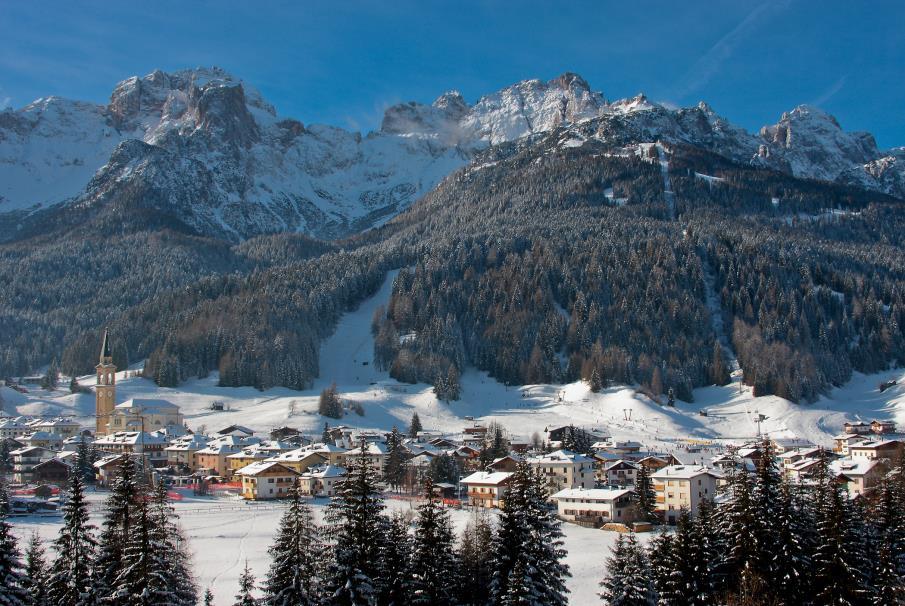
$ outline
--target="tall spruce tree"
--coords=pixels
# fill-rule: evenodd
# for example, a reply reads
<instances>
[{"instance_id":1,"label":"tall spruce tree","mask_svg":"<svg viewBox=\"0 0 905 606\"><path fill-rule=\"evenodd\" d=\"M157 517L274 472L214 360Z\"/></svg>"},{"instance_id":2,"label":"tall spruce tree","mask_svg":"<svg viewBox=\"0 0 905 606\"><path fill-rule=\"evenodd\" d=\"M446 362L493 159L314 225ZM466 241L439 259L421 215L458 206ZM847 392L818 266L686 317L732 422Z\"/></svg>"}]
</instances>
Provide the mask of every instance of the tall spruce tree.
<instances>
[{"instance_id":1,"label":"tall spruce tree","mask_svg":"<svg viewBox=\"0 0 905 606\"><path fill-rule=\"evenodd\" d=\"M425 495L425 502L419 506L412 545L411 563L409 568L408 603L417 606L452 606L457 603L458 571L454 548L454 536L448 513L442 507L434 492L432 479L427 478L424 485Z\"/></svg>"},{"instance_id":2,"label":"tall spruce tree","mask_svg":"<svg viewBox=\"0 0 905 606\"><path fill-rule=\"evenodd\" d=\"M272 561L266 580L263 586L264 596L261 602L268 606L314 606L320 603L320 566L323 554L320 532L314 521L311 509L302 499L298 483L295 483L289 492L288 507L282 517L274 542L269 550Z\"/></svg>"},{"instance_id":3,"label":"tall spruce tree","mask_svg":"<svg viewBox=\"0 0 905 606\"><path fill-rule=\"evenodd\" d=\"M494 574L491 584L491 604L501 604L512 595L518 595L530 600L538 600L540 604L555 606L567 603L565 580L570 574L568 567L562 560L565 556L560 522L546 505L547 492L541 476L532 471L526 462L521 461L511 479L510 487L502 508L494 555ZM524 588L512 588L509 583L514 580L528 585ZM512 573L521 558L519 575Z\"/></svg>"},{"instance_id":4,"label":"tall spruce tree","mask_svg":"<svg viewBox=\"0 0 905 606\"><path fill-rule=\"evenodd\" d=\"M374 604L376 600L375 584L379 573L379 548L382 539L381 531L385 526L383 519L383 506L378 489L378 479L368 460L366 442L362 439L358 455L353 459L345 479L338 487L335 495L328 506L325 518L328 525L328 532L333 541L330 547L330 556L324 585L326 590L325 603L334 606L362 606Z\"/></svg>"},{"instance_id":5,"label":"tall spruce tree","mask_svg":"<svg viewBox=\"0 0 905 606\"><path fill-rule=\"evenodd\" d=\"M648 559L650 563L652 583L660 606L668 606L673 602L669 602L669 583L674 561L673 552L673 535L664 528L651 540L648 550Z\"/></svg>"},{"instance_id":6,"label":"tall spruce tree","mask_svg":"<svg viewBox=\"0 0 905 606\"><path fill-rule=\"evenodd\" d=\"M150 502L151 543L159 562L166 585L172 593L171 599L174 606L193 606L197 601L198 589L192 574L191 556L188 550L188 543L178 522L178 517L169 501L169 497L165 485L160 481L156 486Z\"/></svg>"},{"instance_id":7,"label":"tall spruce tree","mask_svg":"<svg viewBox=\"0 0 905 606\"><path fill-rule=\"evenodd\" d=\"M149 504L147 498L139 498L133 512L134 516L129 533L126 539L121 562L122 567L114 583L110 603L125 606L167 606L174 603L173 595L167 584L166 567L160 547L154 539L153 522L149 510Z\"/></svg>"},{"instance_id":8,"label":"tall spruce tree","mask_svg":"<svg viewBox=\"0 0 905 606\"><path fill-rule=\"evenodd\" d=\"M717 512L719 531L723 545L722 553L718 567L720 578L724 579L726 588L731 592L739 589L743 582L749 582L754 573L756 553L750 534L758 523L753 502L753 485L751 477L743 462L736 458L735 463L726 473L725 498L720 504Z\"/></svg>"},{"instance_id":9,"label":"tall spruce tree","mask_svg":"<svg viewBox=\"0 0 905 606\"><path fill-rule=\"evenodd\" d=\"M377 600L378 606L401 606L407 603L408 595L409 567L411 556L411 540L408 530L409 524L401 513L397 513L392 516L384 519L385 528L382 534L382 542L380 548L380 574L376 582Z\"/></svg>"},{"instance_id":10,"label":"tall spruce tree","mask_svg":"<svg viewBox=\"0 0 905 606\"><path fill-rule=\"evenodd\" d=\"M755 524L749 531L749 537L754 551L752 564L757 575L772 586L777 576L774 564L774 557L778 547L776 543L776 525L781 479L776 463L775 452L771 439L765 437L759 446L760 457L757 462L755 480L752 489L752 502Z\"/></svg>"},{"instance_id":11,"label":"tall spruce tree","mask_svg":"<svg viewBox=\"0 0 905 606\"><path fill-rule=\"evenodd\" d=\"M775 521L776 539L776 550L772 564L774 572L773 591L783 604L790 606L804 603L810 594L810 583L813 572L811 557L813 549L810 512L804 505L794 486L786 480L780 485L779 500Z\"/></svg>"},{"instance_id":12,"label":"tall spruce tree","mask_svg":"<svg viewBox=\"0 0 905 606\"><path fill-rule=\"evenodd\" d=\"M12 534L12 529L7 520L8 498L5 484L0 479L0 606L28 606L29 599L28 583L20 557L16 539Z\"/></svg>"},{"instance_id":13,"label":"tall spruce tree","mask_svg":"<svg viewBox=\"0 0 905 606\"><path fill-rule=\"evenodd\" d=\"M387 448L386 461L384 467L384 480L392 489L397 490L403 481L405 470L405 454L403 448L403 436L395 425L388 436L386 444Z\"/></svg>"},{"instance_id":14,"label":"tall spruce tree","mask_svg":"<svg viewBox=\"0 0 905 606\"><path fill-rule=\"evenodd\" d=\"M856 552L857 544L853 535L848 501L837 480L824 468L816 474L820 480L815 501L816 538L817 543L813 558L814 566L813 589L814 603L834 606L866 604L869 598L860 566L862 554ZM825 456L820 463L823 468L827 467Z\"/></svg>"},{"instance_id":15,"label":"tall spruce tree","mask_svg":"<svg viewBox=\"0 0 905 606\"><path fill-rule=\"evenodd\" d=\"M709 563L704 560L704 555L699 552L701 542L696 535L697 531L688 510L683 509L679 517L671 551L672 561L670 573L659 595L659 603L664 606L708 606L715 603L714 597L711 593L707 580Z\"/></svg>"},{"instance_id":16,"label":"tall spruce tree","mask_svg":"<svg viewBox=\"0 0 905 606\"><path fill-rule=\"evenodd\" d=\"M214 596L209 586L205 591L203 597L203 606L213 606Z\"/></svg>"},{"instance_id":17,"label":"tall spruce tree","mask_svg":"<svg viewBox=\"0 0 905 606\"><path fill-rule=\"evenodd\" d=\"M635 505L639 519L645 522L656 522L658 519L656 512L656 496L647 466L642 463L639 466L635 484Z\"/></svg>"},{"instance_id":18,"label":"tall spruce tree","mask_svg":"<svg viewBox=\"0 0 905 606\"><path fill-rule=\"evenodd\" d=\"M36 532L30 537L25 557L25 574L23 585L27 593L29 606L48 606L47 585L48 571L44 547L42 542Z\"/></svg>"},{"instance_id":19,"label":"tall spruce tree","mask_svg":"<svg viewBox=\"0 0 905 606\"><path fill-rule=\"evenodd\" d=\"M100 599L105 602L110 602L116 589L117 580L123 568L123 558L128 538L131 534L134 512L141 494L136 478L136 466L133 458L126 456L123 460L105 504L105 513L98 542L95 579L95 590Z\"/></svg>"},{"instance_id":20,"label":"tall spruce tree","mask_svg":"<svg viewBox=\"0 0 905 606\"><path fill-rule=\"evenodd\" d=\"M484 606L489 600L489 585L493 576L492 559L494 540L493 529L485 513L481 510L476 510L474 519L469 522L462 534L459 552L459 567L464 581L460 595L460 602L466 606Z\"/></svg>"},{"instance_id":21,"label":"tall spruce tree","mask_svg":"<svg viewBox=\"0 0 905 606\"><path fill-rule=\"evenodd\" d=\"M95 476L91 453L88 444L84 438L79 442L77 451L75 469L83 476L83 481L87 484L93 484L95 480Z\"/></svg>"},{"instance_id":22,"label":"tall spruce tree","mask_svg":"<svg viewBox=\"0 0 905 606\"><path fill-rule=\"evenodd\" d=\"M418 413L414 412L411 419L408 430L407 434L409 438L414 439L418 438L418 434L423 429Z\"/></svg>"},{"instance_id":23,"label":"tall spruce tree","mask_svg":"<svg viewBox=\"0 0 905 606\"><path fill-rule=\"evenodd\" d=\"M638 545L633 532L626 535L619 535L606 564L607 569L605 578L600 584L603 589L600 595L604 603L610 606L653 606L656 602L649 563L645 551Z\"/></svg>"},{"instance_id":24,"label":"tall spruce tree","mask_svg":"<svg viewBox=\"0 0 905 606\"><path fill-rule=\"evenodd\" d=\"M89 517L82 478L78 473L72 473L69 479L68 498L63 508L63 525L55 542L56 557L51 567L47 582L48 602L53 606L92 606L97 603L99 597L95 591L92 576L96 547L96 542L93 535L94 527L89 524Z\"/></svg>"}]
</instances>

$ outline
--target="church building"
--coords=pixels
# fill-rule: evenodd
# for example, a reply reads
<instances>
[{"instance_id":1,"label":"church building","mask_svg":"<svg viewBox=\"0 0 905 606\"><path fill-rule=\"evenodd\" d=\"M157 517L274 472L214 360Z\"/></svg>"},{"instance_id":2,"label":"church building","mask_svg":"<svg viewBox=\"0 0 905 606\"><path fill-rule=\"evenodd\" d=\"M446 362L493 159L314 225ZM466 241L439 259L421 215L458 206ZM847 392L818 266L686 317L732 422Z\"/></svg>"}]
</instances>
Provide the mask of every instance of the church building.
<instances>
[{"instance_id":1,"label":"church building","mask_svg":"<svg viewBox=\"0 0 905 606\"><path fill-rule=\"evenodd\" d=\"M102 343L99 363L96 367L97 375L96 390L96 427L95 436L107 435L110 418L115 406L115 393L116 367L113 360L108 331L105 330Z\"/></svg>"}]
</instances>

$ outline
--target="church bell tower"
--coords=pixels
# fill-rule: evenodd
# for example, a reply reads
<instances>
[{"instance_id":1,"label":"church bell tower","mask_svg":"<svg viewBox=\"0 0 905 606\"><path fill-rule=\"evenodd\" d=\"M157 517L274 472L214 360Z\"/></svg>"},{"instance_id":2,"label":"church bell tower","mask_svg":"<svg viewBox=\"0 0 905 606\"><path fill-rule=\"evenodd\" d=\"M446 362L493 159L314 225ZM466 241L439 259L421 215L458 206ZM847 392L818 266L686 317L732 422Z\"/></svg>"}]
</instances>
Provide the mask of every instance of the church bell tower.
<instances>
[{"instance_id":1,"label":"church bell tower","mask_svg":"<svg viewBox=\"0 0 905 606\"><path fill-rule=\"evenodd\" d=\"M105 330L102 343L99 363L96 367L97 374L96 393L96 436L106 435L108 431L108 426L115 404L115 379L116 367L113 362L109 339L109 332Z\"/></svg>"}]
</instances>

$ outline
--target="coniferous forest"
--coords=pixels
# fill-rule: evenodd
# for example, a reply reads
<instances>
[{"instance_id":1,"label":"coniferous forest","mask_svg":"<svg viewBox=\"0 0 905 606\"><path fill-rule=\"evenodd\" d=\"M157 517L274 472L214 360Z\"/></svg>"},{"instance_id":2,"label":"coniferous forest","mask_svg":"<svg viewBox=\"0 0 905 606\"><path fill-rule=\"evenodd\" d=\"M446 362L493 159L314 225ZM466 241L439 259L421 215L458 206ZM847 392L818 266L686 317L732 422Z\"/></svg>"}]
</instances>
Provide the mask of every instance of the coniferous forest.
<instances>
[{"instance_id":1,"label":"coniferous forest","mask_svg":"<svg viewBox=\"0 0 905 606\"><path fill-rule=\"evenodd\" d=\"M697 148L666 144L673 195L667 196L654 148L640 155L594 140L578 148L560 148L556 132L489 148L469 167L452 174L419 202L383 226L343 240L323 242L299 235L275 234L233 244L196 234L175 215L133 216L116 209L96 209L76 225L62 221L53 234L26 235L0 247L0 376L23 375L56 359L64 373L91 372L101 329L108 326L116 335L116 365L145 360L145 375L168 387L219 370L220 384L306 388L318 374L318 348L342 314L375 292L390 270L399 269L391 297L373 320L376 362L398 380L431 382L441 400L458 399L462 369L472 365L509 384L587 380L595 390L611 383L637 384L654 397L671 390L677 398L692 400L692 388L726 381L734 356L757 395L774 394L804 402L849 379L853 371L875 372L903 360L903 203L881 195L740 165Z\"/></svg>"}]
</instances>

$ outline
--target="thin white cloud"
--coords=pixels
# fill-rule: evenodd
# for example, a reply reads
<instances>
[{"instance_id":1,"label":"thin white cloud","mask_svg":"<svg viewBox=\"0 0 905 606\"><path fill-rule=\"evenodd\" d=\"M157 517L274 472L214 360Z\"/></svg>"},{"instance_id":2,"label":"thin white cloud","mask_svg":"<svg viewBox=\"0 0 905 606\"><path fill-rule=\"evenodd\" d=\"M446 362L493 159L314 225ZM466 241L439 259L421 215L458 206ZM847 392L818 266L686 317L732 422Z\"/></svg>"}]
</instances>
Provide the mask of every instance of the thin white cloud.
<instances>
[{"instance_id":1,"label":"thin white cloud","mask_svg":"<svg viewBox=\"0 0 905 606\"><path fill-rule=\"evenodd\" d=\"M849 74L846 74L841 77L833 84L816 98L808 103L817 107L821 107L844 88Z\"/></svg>"},{"instance_id":2,"label":"thin white cloud","mask_svg":"<svg viewBox=\"0 0 905 606\"><path fill-rule=\"evenodd\" d=\"M765 22L788 7L789 0L770 0L757 6L747 14L745 18L706 51L692 66L678 82L671 97L680 100L704 88L720 71L723 65L734 53L738 46Z\"/></svg>"}]
</instances>

